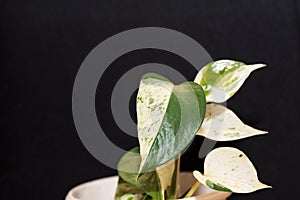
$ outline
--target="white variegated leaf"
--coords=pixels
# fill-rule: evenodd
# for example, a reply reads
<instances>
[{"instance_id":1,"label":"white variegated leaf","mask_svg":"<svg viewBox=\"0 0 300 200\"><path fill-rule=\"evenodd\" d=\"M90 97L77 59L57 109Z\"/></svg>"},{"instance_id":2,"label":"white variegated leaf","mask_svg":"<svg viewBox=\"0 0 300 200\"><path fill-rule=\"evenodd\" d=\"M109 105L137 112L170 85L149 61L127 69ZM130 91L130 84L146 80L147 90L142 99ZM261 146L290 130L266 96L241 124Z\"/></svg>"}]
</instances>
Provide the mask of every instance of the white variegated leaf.
<instances>
[{"instance_id":1,"label":"white variegated leaf","mask_svg":"<svg viewBox=\"0 0 300 200\"><path fill-rule=\"evenodd\" d=\"M271 187L267 185L262 183L258 179L256 169L246 155L241 151L235 148L227 147L222 147L214 150L209 153L206 158L204 164L204 175L195 170L193 174L198 181L212 189L228 192L241 193L248 193L253 192L257 190Z\"/></svg>"},{"instance_id":2,"label":"white variegated leaf","mask_svg":"<svg viewBox=\"0 0 300 200\"><path fill-rule=\"evenodd\" d=\"M236 93L245 81L251 72L267 65L261 64L247 65L241 62L229 60L220 60L208 64L200 70L196 77L194 81L202 86L204 90L206 97L206 102L215 102L219 103L227 100Z\"/></svg>"},{"instance_id":3,"label":"white variegated leaf","mask_svg":"<svg viewBox=\"0 0 300 200\"><path fill-rule=\"evenodd\" d=\"M185 149L195 136L200 127L205 115L206 104L205 97L202 87L198 84L194 82L185 82L178 85L174 85L166 78L160 75L152 73L147 73L141 78L140 85L137 97L137 110L138 132L138 137L140 145L140 152L142 160L139 173L140 174L147 171L151 171L175 158Z\"/></svg>"},{"instance_id":4,"label":"white variegated leaf","mask_svg":"<svg viewBox=\"0 0 300 200\"><path fill-rule=\"evenodd\" d=\"M153 78L149 77L141 80L137 97L137 108L138 128L138 132L140 147L140 152L142 160L141 166L143 166L149 152L158 133L164 118L165 113L171 96L174 85L168 80L165 80L161 77L157 78Z\"/></svg>"},{"instance_id":5,"label":"white variegated leaf","mask_svg":"<svg viewBox=\"0 0 300 200\"><path fill-rule=\"evenodd\" d=\"M256 135L266 134L268 132L255 129L249 126L244 124L234 113L234 112L221 105L210 103L212 104L207 104L206 113L203 123L197 134L216 141L230 141L244 138Z\"/></svg>"}]
</instances>

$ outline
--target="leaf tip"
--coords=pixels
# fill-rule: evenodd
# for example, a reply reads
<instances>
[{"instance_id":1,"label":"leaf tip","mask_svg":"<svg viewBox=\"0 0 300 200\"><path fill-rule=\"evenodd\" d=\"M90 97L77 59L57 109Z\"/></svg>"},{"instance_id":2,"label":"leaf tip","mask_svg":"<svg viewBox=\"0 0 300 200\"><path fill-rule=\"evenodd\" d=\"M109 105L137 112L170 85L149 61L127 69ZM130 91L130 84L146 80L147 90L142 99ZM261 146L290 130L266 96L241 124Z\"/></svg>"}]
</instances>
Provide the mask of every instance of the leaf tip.
<instances>
[{"instance_id":1,"label":"leaf tip","mask_svg":"<svg viewBox=\"0 0 300 200\"><path fill-rule=\"evenodd\" d=\"M266 64L254 64L250 65L247 66L250 66L252 69L252 71L257 70L255 69L263 68L267 66Z\"/></svg>"},{"instance_id":2,"label":"leaf tip","mask_svg":"<svg viewBox=\"0 0 300 200\"><path fill-rule=\"evenodd\" d=\"M262 63L260 64L256 64L260 67L258 68L267 67L267 64Z\"/></svg>"},{"instance_id":3,"label":"leaf tip","mask_svg":"<svg viewBox=\"0 0 300 200\"><path fill-rule=\"evenodd\" d=\"M263 134L268 134L270 132L263 130L258 130L258 134L265 135Z\"/></svg>"},{"instance_id":4,"label":"leaf tip","mask_svg":"<svg viewBox=\"0 0 300 200\"><path fill-rule=\"evenodd\" d=\"M261 184L261 189L269 189L267 188L271 189L273 187L271 186L263 183L259 183Z\"/></svg>"}]
</instances>

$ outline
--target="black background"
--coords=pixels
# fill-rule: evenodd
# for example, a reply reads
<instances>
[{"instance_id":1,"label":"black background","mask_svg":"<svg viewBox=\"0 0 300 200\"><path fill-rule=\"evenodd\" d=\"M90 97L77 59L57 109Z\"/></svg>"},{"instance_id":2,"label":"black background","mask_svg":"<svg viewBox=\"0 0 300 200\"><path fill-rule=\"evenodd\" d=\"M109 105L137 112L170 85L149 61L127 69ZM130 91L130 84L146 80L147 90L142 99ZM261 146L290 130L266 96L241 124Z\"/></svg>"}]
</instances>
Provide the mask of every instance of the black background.
<instances>
[{"instance_id":1,"label":"black background","mask_svg":"<svg viewBox=\"0 0 300 200\"><path fill-rule=\"evenodd\" d=\"M228 107L235 111L245 123L261 129L269 130L270 134L266 136L260 136L220 145L233 146L240 148L248 155L257 168L261 180L272 185L273 189L263 190L252 194L234 195L229 199L296 199L299 157L299 113L298 104L299 100L300 34L300 4L298 0L214 1L210 0L200 1L143 1L55 0L0 0L1 93L0 186L0 200L17 199L44 200L63 199L69 189L80 183L100 177L115 175L116 171L101 164L89 154L80 141L73 123L71 103L73 82L82 61L93 48L108 37L128 29L147 26L165 27L185 33L197 41L209 52L213 59L230 58L250 63L264 62L268 67L253 73L236 96L228 101ZM186 69L189 64L185 61L172 54L155 50L145 50L126 54L112 64L100 83L96 99L98 112L102 112L107 118L104 124L115 133L112 140L127 149L136 145L136 140L129 138L115 126L110 111L106 109L110 104L109 97L101 98L105 94L110 94L112 87L109 81L115 82L124 71L115 69L131 68L139 64L155 61L178 68ZM197 160L198 146L193 144L189 154L183 156L182 170L192 170L201 166L201 160ZM181 71L191 81L196 71ZM133 101L130 109L134 116ZM201 139L197 138L195 143L200 143Z\"/></svg>"}]
</instances>

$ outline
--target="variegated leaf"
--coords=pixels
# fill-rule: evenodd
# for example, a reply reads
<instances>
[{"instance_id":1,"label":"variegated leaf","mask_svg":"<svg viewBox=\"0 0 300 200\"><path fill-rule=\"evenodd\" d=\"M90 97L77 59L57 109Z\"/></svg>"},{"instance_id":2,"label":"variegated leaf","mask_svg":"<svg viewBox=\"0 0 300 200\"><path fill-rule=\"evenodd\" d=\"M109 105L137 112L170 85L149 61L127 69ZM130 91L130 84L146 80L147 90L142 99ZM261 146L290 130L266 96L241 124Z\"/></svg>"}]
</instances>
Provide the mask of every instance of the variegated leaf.
<instances>
[{"instance_id":1,"label":"variegated leaf","mask_svg":"<svg viewBox=\"0 0 300 200\"><path fill-rule=\"evenodd\" d=\"M221 105L212 103L207 105L205 118L201 127L196 135L200 135L216 141L230 141L244 138L256 135L266 134L267 132L256 129L244 124L234 113L234 112Z\"/></svg>"},{"instance_id":2,"label":"variegated leaf","mask_svg":"<svg viewBox=\"0 0 300 200\"><path fill-rule=\"evenodd\" d=\"M219 103L227 100L236 93L245 81L252 71L265 66L264 64L247 65L241 62L229 60L220 60L218 61L212 62L208 64L200 70L196 77L194 81L202 86L204 90L206 97L206 102L215 102Z\"/></svg>"},{"instance_id":3,"label":"variegated leaf","mask_svg":"<svg viewBox=\"0 0 300 200\"><path fill-rule=\"evenodd\" d=\"M200 127L205 115L206 102L204 93L202 87L198 84L194 82L186 82L179 85L175 85L163 76L152 73L148 73L141 78L137 99L138 138L139 139L142 162L140 166L140 173L153 170L175 158L185 149L192 140Z\"/></svg>"},{"instance_id":4,"label":"variegated leaf","mask_svg":"<svg viewBox=\"0 0 300 200\"><path fill-rule=\"evenodd\" d=\"M208 187L216 190L228 192L243 193L248 193L253 192L257 190L271 187L267 185L262 183L258 179L256 169L246 155L241 151L235 148L227 147L222 147L214 150L209 153L206 158L204 164L204 175L198 171L194 171L194 175L197 180Z\"/></svg>"}]
</instances>

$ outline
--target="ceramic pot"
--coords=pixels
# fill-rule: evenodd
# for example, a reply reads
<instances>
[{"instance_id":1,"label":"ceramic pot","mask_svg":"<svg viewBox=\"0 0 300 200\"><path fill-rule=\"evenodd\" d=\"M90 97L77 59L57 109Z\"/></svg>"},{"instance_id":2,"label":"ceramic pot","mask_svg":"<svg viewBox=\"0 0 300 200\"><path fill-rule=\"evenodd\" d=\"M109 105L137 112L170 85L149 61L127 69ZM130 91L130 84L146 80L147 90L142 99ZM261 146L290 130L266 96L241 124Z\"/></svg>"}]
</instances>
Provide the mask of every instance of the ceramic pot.
<instances>
[{"instance_id":1,"label":"ceramic pot","mask_svg":"<svg viewBox=\"0 0 300 200\"><path fill-rule=\"evenodd\" d=\"M114 200L114 197L117 186L118 178L117 176L110 177L99 179L82 184L70 190L66 197L66 200ZM189 198L185 198L184 200L225 200L232 193L225 192L221 192L212 190L204 186L200 186L196 192L195 192L194 196ZM187 172L180 173L179 195L180 195L187 191L196 181L191 173Z\"/></svg>"}]
</instances>

